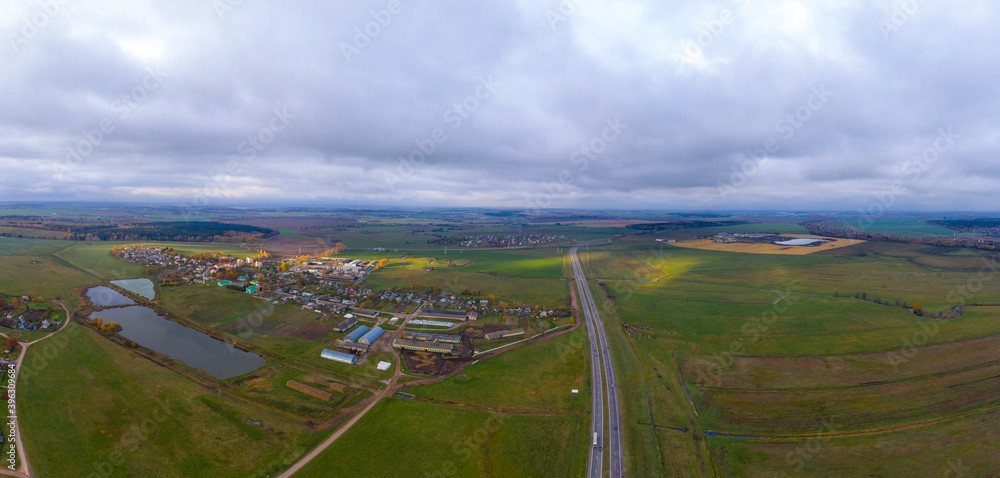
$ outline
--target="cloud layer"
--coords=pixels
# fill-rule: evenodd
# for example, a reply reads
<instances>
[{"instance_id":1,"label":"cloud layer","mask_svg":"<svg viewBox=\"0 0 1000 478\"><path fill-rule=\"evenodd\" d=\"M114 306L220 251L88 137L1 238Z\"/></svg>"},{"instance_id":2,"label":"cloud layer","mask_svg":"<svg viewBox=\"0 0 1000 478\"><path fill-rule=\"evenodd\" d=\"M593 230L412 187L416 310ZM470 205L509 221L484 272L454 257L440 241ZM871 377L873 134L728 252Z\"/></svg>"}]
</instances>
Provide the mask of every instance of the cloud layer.
<instances>
[{"instance_id":1,"label":"cloud layer","mask_svg":"<svg viewBox=\"0 0 1000 478\"><path fill-rule=\"evenodd\" d=\"M238 0L117 1L17 0L0 19L7 44L0 48L0 112L0 200L153 200L188 206L280 200L327 204L445 205L543 207L854 209L880 200L902 209L995 210L1000 181L997 153L998 63L990 51L999 39L997 7L988 2L898 2L729 0L714 2L593 1L439 2L397 0L364 2L254 2Z\"/></svg>"}]
</instances>

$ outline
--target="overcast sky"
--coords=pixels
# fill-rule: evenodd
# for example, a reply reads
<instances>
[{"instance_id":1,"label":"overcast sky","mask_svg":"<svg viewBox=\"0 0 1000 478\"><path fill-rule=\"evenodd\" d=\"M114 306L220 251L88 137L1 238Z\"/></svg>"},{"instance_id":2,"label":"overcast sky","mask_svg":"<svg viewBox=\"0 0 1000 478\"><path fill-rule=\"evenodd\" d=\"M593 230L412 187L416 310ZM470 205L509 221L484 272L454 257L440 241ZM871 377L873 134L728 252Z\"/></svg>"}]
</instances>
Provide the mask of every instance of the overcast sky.
<instances>
[{"instance_id":1,"label":"overcast sky","mask_svg":"<svg viewBox=\"0 0 1000 478\"><path fill-rule=\"evenodd\" d=\"M501 2L196 0L141 1L6 0L0 18L5 42L0 49L0 200L77 200L154 201L187 206L277 201L332 205L368 204L699 209L863 209L996 210L1000 188L998 144L1000 14L993 2L727 0L711 2L527 0Z\"/></svg>"}]
</instances>

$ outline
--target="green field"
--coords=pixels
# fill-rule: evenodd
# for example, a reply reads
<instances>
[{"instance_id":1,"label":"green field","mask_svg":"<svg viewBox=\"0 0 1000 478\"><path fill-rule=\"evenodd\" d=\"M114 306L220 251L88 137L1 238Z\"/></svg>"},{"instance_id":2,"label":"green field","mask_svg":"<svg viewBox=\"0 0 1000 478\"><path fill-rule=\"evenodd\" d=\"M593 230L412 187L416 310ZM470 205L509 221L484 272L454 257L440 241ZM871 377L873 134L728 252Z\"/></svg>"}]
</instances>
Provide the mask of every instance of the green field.
<instances>
[{"instance_id":1,"label":"green field","mask_svg":"<svg viewBox=\"0 0 1000 478\"><path fill-rule=\"evenodd\" d=\"M909 217L884 217L876 218L870 221L862 216L855 220L845 220L840 222L844 225L854 227L870 233L909 237L925 237L948 236L957 235L956 231L940 226L926 222L925 218Z\"/></svg>"},{"instance_id":2,"label":"green field","mask_svg":"<svg viewBox=\"0 0 1000 478\"><path fill-rule=\"evenodd\" d=\"M298 422L282 414L204 388L117 345L87 329L73 326L57 336L30 349L19 379L21 425L32 465L39 476L85 476L93 472L116 477L230 476L239 477L262 474L269 466L299 453L318 439L319 435L301 427ZM260 426L246 424L247 419L261 422Z\"/></svg>"},{"instance_id":3,"label":"green field","mask_svg":"<svg viewBox=\"0 0 1000 478\"><path fill-rule=\"evenodd\" d=\"M465 377L449 379L437 384L415 388L407 391L419 397L439 401L516 409L527 409L570 412L589 412L591 383L587 357L587 341L585 328L580 328L575 331L556 337L515 348L501 355L480 361L463 370ZM580 390L577 394L570 393L572 389ZM496 390L503 390L504 394L497 394Z\"/></svg>"},{"instance_id":4,"label":"green field","mask_svg":"<svg viewBox=\"0 0 1000 478\"><path fill-rule=\"evenodd\" d=\"M0 236L0 255L6 255L15 253L25 249L29 249L49 242L48 240L42 239L16 238L4 237Z\"/></svg>"},{"instance_id":5,"label":"green field","mask_svg":"<svg viewBox=\"0 0 1000 478\"><path fill-rule=\"evenodd\" d=\"M38 295L48 298L65 298L71 309L77 304L76 287L96 284L118 279L138 278L143 276L144 267L109 255L111 248L122 243L0 238L0 289L10 293ZM246 255L250 252L228 244L149 243L163 247L170 246L183 253L192 253L218 251L235 255Z\"/></svg>"},{"instance_id":6,"label":"green field","mask_svg":"<svg viewBox=\"0 0 1000 478\"><path fill-rule=\"evenodd\" d=\"M353 428L296 475L304 477L328 477L333 473L339 477L404 476L439 476L476 477L480 476L521 477L582 476L588 449L585 445L589 428L589 418L578 415L524 415L497 413L451 407L393 397L379 404ZM381 455L393 459L380 459Z\"/></svg>"},{"instance_id":7,"label":"green field","mask_svg":"<svg viewBox=\"0 0 1000 478\"><path fill-rule=\"evenodd\" d=\"M987 476L995 471L1000 421L1000 263L981 251L892 243L865 243L807 255L744 254L677 247L653 240L742 231L806 232L796 223L773 223L657 232L580 250L617 370L628 476L941 476L959 459L967 476ZM278 334L279 329L317 322L329 327L339 320L213 285L161 287L157 305L191 324L248 344L271 358L265 367L211 389L145 359L87 329L75 327L30 348L19 382L21 423L31 461L40 476L74 476L108 472L101 476L270 476L330 432L317 432L305 419L327 418L380 390L396 370L376 371L378 360L397 362L394 352L373 353L362 365L346 365L319 358L320 351L345 334L329 332L314 341ZM520 345L469 366L437 383L412 386L413 376L400 379L414 399L388 396L297 476L583 476L590 430L590 356L586 327L565 334ZM449 246L449 250L401 251L350 250L344 255L364 259L388 257L391 264L368 277L364 285L377 290L416 285L550 307L570 305L567 249L465 250ZM115 243L0 238L0 290L76 301L75 287L142 275L142 268L107 254ZM338 230L280 227L283 236L340 239L352 247L441 248L425 242L437 236L505 232L506 228L476 228L406 216L393 225ZM326 402L286 387L285 382L318 374L355 387ZM913 218L881 218L872 226L897 235L934 235L933 227ZM526 234L562 233L574 240L613 236L623 229L549 226L524 229ZM176 244L180 252L220 251L241 256L249 252L227 244ZM945 320L917 316L901 305L918 301L927 315L961 305L962 316ZM544 321L526 324L535 330L553 325ZM476 341L481 350L504 342ZM116 447L123 459L111 459Z\"/></svg>"},{"instance_id":8,"label":"green field","mask_svg":"<svg viewBox=\"0 0 1000 478\"><path fill-rule=\"evenodd\" d=\"M590 276L605 279L591 287L599 301L626 400L622 413L632 473L647 477L662 474L740 476L768 476L769 470L794 476L804 470L819 476L869 476L863 472L835 473L861 453L860 445L883 437L899 446L897 435L919 437L914 441L927 444L949 422L956 447L971 446L976 414L993 414L1000 406L996 342L1000 337L1000 307L967 305L960 318L945 320L918 317L894 303L919 301L929 313L958 305L1000 303L1000 280L996 280L997 264L979 252L907 244L865 243L810 255L769 255L687 249L643 240L593 247L580 253ZM810 443L808 435L835 416L837 438L822 439L823 452L808 456L813 462L787 467L785 456ZM894 470L913 465L898 448L886 451L893 461L871 470ZM984 453L966 453L976 470L988 464ZM911 476L931 476L937 465L921 464ZM848 296L858 293L890 303L883 305ZM622 328L625 323L643 328L643 333L630 335ZM761 438L719 437L711 433L727 433ZM650 422L688 432L651 427Z\"/></svg>"}]
</instances>

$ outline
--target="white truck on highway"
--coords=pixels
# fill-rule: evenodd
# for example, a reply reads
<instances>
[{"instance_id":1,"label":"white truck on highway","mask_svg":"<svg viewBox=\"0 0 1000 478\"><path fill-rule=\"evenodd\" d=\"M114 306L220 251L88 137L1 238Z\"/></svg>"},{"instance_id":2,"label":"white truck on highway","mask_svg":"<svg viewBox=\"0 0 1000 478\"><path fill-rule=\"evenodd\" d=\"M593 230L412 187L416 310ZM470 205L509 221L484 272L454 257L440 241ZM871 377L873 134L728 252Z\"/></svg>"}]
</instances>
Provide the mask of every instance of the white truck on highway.
<instances>
[{"instance_id":1,"label":"white truck on highway","mask_svg":"<svg viewBox=\"0 0 1000 478\"><path fill-rule=\"evenodd\" d=\"M597 447L598 445L598 433L596 432L594 432L593 439L593 447Z\"/></svg>"}]
</instances>

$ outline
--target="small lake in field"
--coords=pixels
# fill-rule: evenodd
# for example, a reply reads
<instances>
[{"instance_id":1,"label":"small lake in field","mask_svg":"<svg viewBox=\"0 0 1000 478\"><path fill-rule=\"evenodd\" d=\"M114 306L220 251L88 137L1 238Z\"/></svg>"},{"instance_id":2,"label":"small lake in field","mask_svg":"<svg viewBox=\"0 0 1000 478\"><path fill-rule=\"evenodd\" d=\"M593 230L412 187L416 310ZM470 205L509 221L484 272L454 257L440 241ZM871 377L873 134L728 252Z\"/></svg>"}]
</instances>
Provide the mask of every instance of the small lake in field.
<instances>
[{"instance_id":1,"label":"small lake in field","mask_svg":"<svg viewBox=\"0 0 1000 478\"><path fill-rule=\"evenodd\" d=\"M190 366L195 367L220 380L234 377L253 371L265 364L266 359L256 354L241 350L201 332L160 316L154 310L144 306L132 306L123 308L107 309L92 313L89 318L103 317L104 323L112 321L123 326L119 334L143 346L169 356Z\"/></svg>"},{"instance_id":2,"label":"small lake in field","mask_svg":"<svg viewBox=\"0 0 1000 478\"><path fill-rule=\"evenodd\" d=\"M778 245L801 246L815 245L818 244L827 242L829 241L824 239L804 238L796 238L796 239L774 242Z\"/></svg>"},{"instance_id":3,"label":"small lake in field","mask_svg":"<svg viewBox=\"0 0 1000 478\"><path fill-rule=\"evenodd\" d=\"M91 301L94 306L110 306L133 305L137 303L131 299L115 290L105 286L98 286L88 289L87 296Z\"/></svg>"},{"instance_id":4,"label":"small lake in field","mask_svg":"<svg viewBox=\"0 0 1000 478\"><path fill-rule=\"evenodd\" d=\"M113 280L111 283L129 291L151 300L155 300L155 291L153 282L151 280L144 278L139 279Z\"/></svg>"}]
</instances>

